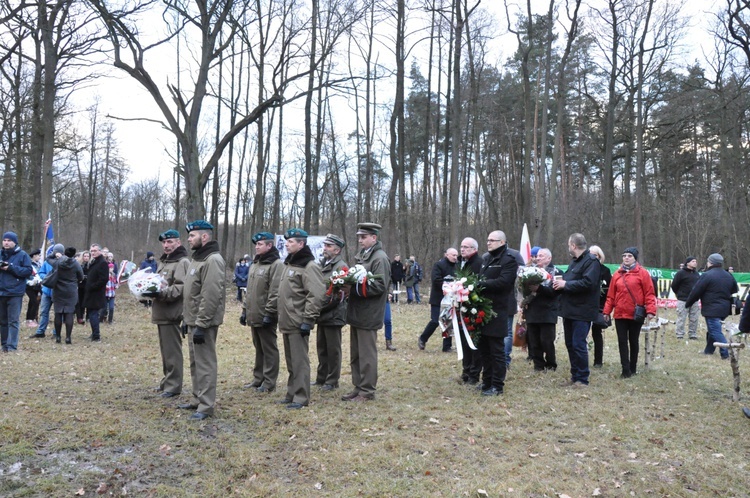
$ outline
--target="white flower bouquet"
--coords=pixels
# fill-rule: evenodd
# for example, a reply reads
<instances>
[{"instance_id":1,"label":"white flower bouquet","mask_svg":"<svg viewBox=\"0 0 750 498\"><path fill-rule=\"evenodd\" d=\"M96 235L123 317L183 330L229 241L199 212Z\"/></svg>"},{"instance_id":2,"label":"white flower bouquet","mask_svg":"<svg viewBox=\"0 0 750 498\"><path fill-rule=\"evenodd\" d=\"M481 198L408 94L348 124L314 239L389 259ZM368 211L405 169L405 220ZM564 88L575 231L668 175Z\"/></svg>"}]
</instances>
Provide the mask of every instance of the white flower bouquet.
<instances>
[{"instance_id":1,"label":"white flower bouquet","mask_svg":"<svg viewBox=\"0 0 750 498\"><path fill-rule=\"evenodd\" d=\"M159 274L153 273L151 268L146 268L133 273L128 279L128 286L131 293L138 299L145 299L151 297L159 293L168 286L167 281Z\"/></svg>"}]
</instances>

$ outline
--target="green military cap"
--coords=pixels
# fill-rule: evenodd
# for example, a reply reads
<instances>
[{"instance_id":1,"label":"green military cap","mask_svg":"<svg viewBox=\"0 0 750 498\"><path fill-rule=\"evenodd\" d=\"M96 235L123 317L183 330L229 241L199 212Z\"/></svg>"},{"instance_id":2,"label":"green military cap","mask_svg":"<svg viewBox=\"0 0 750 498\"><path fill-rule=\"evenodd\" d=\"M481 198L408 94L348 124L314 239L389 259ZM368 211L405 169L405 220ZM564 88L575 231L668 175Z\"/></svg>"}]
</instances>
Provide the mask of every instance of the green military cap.
<instances>
[{"instance_id":1,"label":"green military cap","mask_svg":"<svg viewBox=\"0 0 750 498\"><path fill-rule=\"evenodd\" d=\"M284 235L285 239L296 238L308 238L308 233L305 231L301 229L295 228L291 228L293 229L288 229Z\"/></svg>"},{"instance_id":2,"label":"green military cap","mask_svg":"<svg viewBox=\"0 0 750 498\"><path fill-rule=\"evenodd\" d=\"M252 236L251 240L254 244L255 243L262 241L272 241L275 239L274 235L269 232L258 232Z\"/></svg>"},{"instance_id":3,"label":"green military cap","mask_svg":"<svg viewBox=\"0 0 750 498\"><path fill-rule=\"evenodd\" d=\"M382 229L382 226L379 224L371 222L363 222L358 224L358 230L356 235L378 235L380 230Z\"/></svg>"},{"instance_id":4,"label":"green military cap","mask_svg":"<svg viewBox=\"0 0 750 498\"><path fill-rule=\"evenodd\" d=\"M167 239L176 239L180 238L179 232L177 230L173 229L169 229L158 236L158 240L161 242Z\"/></svg>"},{"instance_id":5,"label":"green military cap","mask_svg":"<svg viewBox=\"0 0 750 498\"><path fill-rule=\"evenodd\" d=\"M325 244L332 245L336 245L342 248L346 245L345 244L344 239L339 236L334 234L328 233L326 237L323 242Z\"/></svg>"},{"instance_id":6,"label":"green military cap","mask_svg":"<svg viewBox=\"0 0 750 498\"><path fill-rule=\"evenodd\" d=\"M204 220L197 220L186 225L186 230L189 232L196 230L214 230L214 226Z\"/></svg>"}]
</instances>

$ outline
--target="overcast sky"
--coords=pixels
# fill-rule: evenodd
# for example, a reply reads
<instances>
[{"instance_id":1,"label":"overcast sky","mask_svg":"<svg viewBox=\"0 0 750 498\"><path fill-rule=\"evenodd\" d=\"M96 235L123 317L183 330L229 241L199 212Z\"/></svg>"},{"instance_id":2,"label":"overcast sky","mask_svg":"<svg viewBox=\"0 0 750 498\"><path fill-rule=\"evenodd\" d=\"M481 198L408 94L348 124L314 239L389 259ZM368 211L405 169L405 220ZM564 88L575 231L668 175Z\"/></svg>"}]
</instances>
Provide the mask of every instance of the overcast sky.
<instances>
[{"instance_id":1,"label":"overcast sky","mask_svg":"<svg viewBox=\"0 0 750 498\"><path fill-rule=\"evenodd\" d=\"M134 180L159 176L162 181L168 181L172 178L171 167L165 149L174 150L174 140L171 134L152 123L116 121L116 126L121 155L129 165ZM133 80L122 72L112 68L111 76L100 79L95 87L79 93L75 99L79 107L85 107L97 97L100 101L101 113L127 118L142 117L160 119L160 115L150 96ZM703 61L702 51L711 49L712 42L707 30L712 11L718 7L719 1L695 0L687 0L681 10L691 18L693 25L690 30L686 42L692 44L685 52L686 62ZM502 62L516 49L516 43L512 34L498 37L495 44L497 61ZM505 32L506 23L503 2L499 0L483 0L482 5L496 17L500 32ZM533 13L544 14L550 2L542 0L532 0ZM391 52L381 54L380 60L387 60L393 57ZM169 69L174 67L174 61L165 61L164 66Z\"/></svg>"}]
</instances>

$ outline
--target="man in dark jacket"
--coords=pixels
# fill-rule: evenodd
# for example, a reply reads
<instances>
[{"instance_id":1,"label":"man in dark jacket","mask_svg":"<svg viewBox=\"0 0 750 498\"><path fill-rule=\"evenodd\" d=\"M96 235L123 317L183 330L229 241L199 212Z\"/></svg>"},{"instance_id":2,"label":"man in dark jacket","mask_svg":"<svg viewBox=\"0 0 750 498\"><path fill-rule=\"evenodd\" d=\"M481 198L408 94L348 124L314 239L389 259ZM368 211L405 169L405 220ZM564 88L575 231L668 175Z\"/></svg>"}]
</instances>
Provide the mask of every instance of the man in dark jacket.
<instances>
[{"instance_id":1,"label":"man in dark jacket","mask_svg":"<svg viewBox=\"0 0 750 498\"><path fill-rule=\"evenodd\" d=\"M677 320L675 328L677 339L683 339L685 331L686 322L689 322L688 327L688 331L689 339L697 340L697 333L698 319L700 315L700 311L699 307L686 307L685 304L693 288L698 281L699 275L697 272L697 258L690 256L686 260L682 268L675 275L672 281L671 288L675 295L677 300Z\"/></svg>"},{"instance_id":2,"label":"man in dark jacket","mask_svg":"<svg viewBox=\"0 0 750 498\"><path fill-rule=\"evenodd\" d=\"M726 339L721 329L721 322L731 313L732 295L739 291L737 283L732 275L723 269L723 257L717 253L709 255L706 270L699 278L685 303L685 307L690 307L701 299L701 313L705 320L707 328L706 345L703 354L712 355L715 351L714 342L724 343ZM728 359L728 349L720 348L721 359Z\"/></svg>"},{"instance_id":3,"label":"man in dark jacket","mask_svg":"<svg viewBox=\"0 0 750 498\"><path fill-rule=\"evenodd\" d=\"M429 301L431 309L430 320L422 333L418 338L418 346L420 350L424 350L427 342L439 325L440 306L443 296L442 286L445 278L449 276L453 277L455 270L455 266L458 256L456 249L451 247L446 250L444 257L434 264L431 276L431 289ZM443 345L442 349L445 353L450 351L452 342L450 337L443 338Z\"/></svg>"},{"instance_id":4,"label":"man in dark jacket","mask_svg":"<svg viewBox=\"0 0 750 498\"><path fill-rule=\"evenodd\" d=\"M316 344L318 363L315 385L319 385L323 391L329 391L338 387L341 370L342 356L342 328L346 323L346 300L342 298L342 292L326 293L324 304L317 322L316 335ZM327 290L334 272L342 272L347 266L342 257L341 253L345 243L342 237L334 234L328 234L323 242L323 258L319 261L325 285ZM392 348L391 340L387 340L387 349Z\"/></svg>"},{"instance_id":5,"label":"man in dark jacket","mask_svg":"<svg viewBox=\"0 0 750 498\"><path fill-rule=\"evenodd\" d=\"M464 335L462 333L458 335L461 342L463 354L462 367L462 382L473 385L478 383L482 368L482 360L479 351L470 348ZM468 270L477 275L481 272L482 260L481 256L478 252L478 241L470 236L462 240L460 247L460 251L461 257L458 266L463 270Z\"/></svg>"},{"instance_id":6,"label":"man in dark jacket","mask_svg":"<svg viewBox=\"0 0 750 498\"><path fill-rule=\"evenodd\" d=\"M535 371L556 370L557 365L554 341L556 334L556 327L558 316L558 296L552 288L552 280L539 285L533 285L529 288L534 296L528 303L523 311L527 326L527 335L529 355L532 359ZM545 270L552 276L563 275L551 263L552 255L550 249L540 247L534 260L536 266Z\"/></svg>"},{"instance_id":7,"label":"man in dark jacket","mask_svg":"<svg viewBox=\"0 0 750 498\"><path fill-rule=\"evenodd\" d=\"M360 250L355 257L356 264L361 265L365 271L378 276L374 278L358 277L358 282L350 289L347 313L347 322L350 326L351 372L354 389L342 397L342 401L367 401L374 400L378 377L377 332L383 325L387 300L388 283L391 279L389 259L379 240L379 234L382 227L376 223L358 223L357 237Z\"/></svg>"},{"instance_id":8,"label":"man in dark jacket","mask_svg":"<svg viewBox=\"0 0 750 498\"><path fill-rule=\"evenodd\" d=\"M505 346L504 342L508 331L508 303L513 290L518 268L518 263L513 255L508 251L506 237L504 232L497 230L490 233L487 240L488 255L483 263L479 274L483 295L492 301L492 309L497 315L482 328L479 349L482 359L483 368L482 381L482 396L488 396L503 394L506 371Z\"/></svg>"},{"instance_id":9,"label":"man in dark jacket","mask_svg":"<svg viewBox=\"0 0 750 498\"><path fill-rule=\"evenodd\" d=\"M91 258L85 284L85 293L83 307L87 309L92 332L90 339L95 342L100 340L99 311L106 306L106 286L109 279L109 271L108 264L103 255L99 244L92 244L90 248Z\"/></svg>"},{"instance_id":10,"label":"man in dark jacket","mask_svg":"<svg viewBox=\"0 0 750 498\"><path fill-rule=\"evenodd\" d=\"M158 292L154 292L150 297L154 299L152 309L152 323L157 324L163 375L159 385L160 396L164 398L176 397L182 392L184 367L182 345L181 324L183 317L183 293L184 283L190 263L187 250L181 243L179 232L173 228L160 234L158 238L163 248L163 254L159 260L157 271L167 283L167 287Z\"/></svg>"},{"instance_id":11,"label":"man in dark jacket","mask_svg":"<svg viewBox=\"0 0 750 498\"><path fill-rule=\"evenodd\" d=\"M17 350L19 334L19 323L23 298L26 286L26 281L31 275L33 271L30 257L18 245L18 239L16 233L8 231L3 235L2 244L2 250L0 254L0 332L3 352L11 352Z\"/></svg>"},{"instance_id":12,"label":"man in dark jacket","mask_svg":"<svg viewBox=\"0 0 750 498\"><path fill-rule=\"evenodd\" d=\"M572 260L562 279L556 279L553 283L554 289L561 293L560 302L560 314L563 318L563 324L566 346L570 360L571 379L564 384L576 387L586 387L589 383L589 370L587 338L591 324L597 318L599 311L600 277L600 265L598 259L589 252L585 237L578 232L569 236L568 247Z\"/></svg>"},{"instance_id":13,"label":"man in dark jacket","mask_svg":"<svg viewBox=\"0 0 750 498\"><path fill-rule=\"evenodd\" d=\"M402 292L401 287L403 285L405 277L405 268L402 262L399 254L396 254L393 261L390 264L393 302L398 302L399 293Z\"/></svg>"}]
</instances>

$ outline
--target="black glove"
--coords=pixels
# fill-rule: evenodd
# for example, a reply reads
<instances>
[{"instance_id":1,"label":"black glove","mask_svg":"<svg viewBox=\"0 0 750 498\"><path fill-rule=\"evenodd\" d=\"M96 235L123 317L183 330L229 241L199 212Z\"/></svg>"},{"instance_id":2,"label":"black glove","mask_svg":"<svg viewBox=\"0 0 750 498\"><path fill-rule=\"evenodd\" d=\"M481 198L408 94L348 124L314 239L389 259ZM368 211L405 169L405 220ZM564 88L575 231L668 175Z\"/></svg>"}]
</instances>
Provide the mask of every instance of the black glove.
<instances>
[{"instance_id":1,"label":"black glove","mask_svg":"<svg viewBox=\"0 0 750 498\"><path fill-rule=\"evenodd\" d=\"M157 291L153 291L151 292L145 292L141 293L141 297L150 298L156 298L160 296L160 293Z\"/></svg>"},{"instance_id":2,"label":"black glove","mask_svg":"<svg viewBox=\"0 0 750 498\"><path fill-rule=\"evenodd\" d=\"M273 317L265 315L267 316L263 316L262 321L263 326L272 326L274 322L273 321Z\"/></svg>"},{"instance_id":3,"label":"black glove","mask_svg":"<svg viewBox=\"0 0 750 498\"><path fill-rule=\"evenodd\" d=\"M206 343L205 342L205 334L203 329L199 327L195 326L193 333L193 343L198 345Z\"/></svg>"},{"instance_id":4,"label":"black glove","mask_svg":"<svg viewBox=\"0 0 750 498\"><path fill-rule=\"evenodd\" d=\"M302 323L300 327L302 337L306 337L309 336L312 328L312 326L306 323Z\"/></svg>"},{"instance_id":5,"label":"black glove","mask_svg":"<svg viewBox=\"0 0 750 498\"><path fill-rule=\"evenodd\" d=\"M186 338L188 331L188 325L187 325L184 323L182 323L182 325L180 327L182 338Z\"/></svg>"},{"instance_id":6,"label":"black glove","mask_svg":"<svg viewBox=\"0 0 750 498\"><path fill-rule=\"evenodd\" d=\"M239 322L242 326L246 326L247 324L246 316L246 312L247 311L243 310L239 318Z\"/></svg>"}]
</instances>

